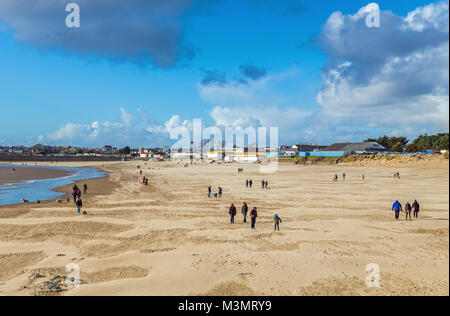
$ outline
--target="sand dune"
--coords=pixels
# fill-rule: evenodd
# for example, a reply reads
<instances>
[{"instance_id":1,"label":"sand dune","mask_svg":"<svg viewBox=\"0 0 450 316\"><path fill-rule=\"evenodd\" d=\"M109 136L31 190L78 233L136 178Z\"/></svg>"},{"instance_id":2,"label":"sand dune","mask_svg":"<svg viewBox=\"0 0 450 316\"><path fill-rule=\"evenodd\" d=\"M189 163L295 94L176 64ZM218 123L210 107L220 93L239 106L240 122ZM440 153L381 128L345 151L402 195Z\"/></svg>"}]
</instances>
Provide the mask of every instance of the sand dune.
<instances>
[{"instance_id":1,"label":"sand dune","mask_svg":"<svg viewBox=\"0 0 450 316\"><path fill-rule=\"evenodd\" d=\"M449 172L448 163L431 168L419 166L397 168L387 167L320 165L307 167L281 164L277 173L263 176L256 165L244 166L244 173L238 174L236 165L214 165L198 164L187 168L171 163L130 162L126 163L104 163L103 168L111 173L107 179L89 180L89 194L83 198L87 216L78 216L72 203L49 203L0 207L0 295L449 295ZM418 199L423 209L419 220L394 222L390 207L397 198L403 203ZM256 231L251 231L249 224L243 224L239 209L243 201L258 207L259 215ZM66 266L69 262L79 264L82 283L77 289L65 286ZM368 274L365 270L369 263L379 264L381 271L381 288L368 288L365 283ZM225 190L223 199L207 199L207 185L220 186ZM232 201L238 207L238 216L234 227L229 224L228 209ZM273 232L272 216L276 211L283 220L280 232ZM149 187L139 182L138 164L150 179ZM347 182L332 183L332 175L347 173ZM246 189L244 183L248 177L256 183L254 189ZM260 182L263 178L269 181L270 190L260 189ZM393 179L394 171L401 171L401 181ZM69 166L81 166L77 162Z\"/></svg>"}]
</instances>

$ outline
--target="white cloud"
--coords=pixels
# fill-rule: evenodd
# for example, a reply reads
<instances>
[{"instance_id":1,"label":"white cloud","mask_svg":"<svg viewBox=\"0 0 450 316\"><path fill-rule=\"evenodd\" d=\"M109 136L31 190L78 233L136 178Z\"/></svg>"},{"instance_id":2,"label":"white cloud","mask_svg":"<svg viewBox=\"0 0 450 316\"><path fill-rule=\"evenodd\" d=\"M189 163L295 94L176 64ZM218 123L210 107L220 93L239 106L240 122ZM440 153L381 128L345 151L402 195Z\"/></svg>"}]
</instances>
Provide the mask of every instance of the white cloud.
<instances>
[{"instance_id":1,"label":"white cloud","mask_svg":"<svg viewBox=\"0 0 450 316\"><path fill-rule=\"evenodd\" d=\"M279 73L272 73L259 80L242 83L238 81L233 81L220 84L212 84L206 85L198 84L199 93L204 101L213 106L212 110L209 113L217 126L226 127L278 127L280 138L285 140L294 142L298 141L301 136L302 130L306 124L305 120L311 115L311 111L303 110L299 104L299 100L295 99L286 99L285 95L279 92L275 85L295 79L298 71L298 69L294 67Z\"/></svg>"},{"instance_id":2,"label":"white cloud","mask_svg":"<svg viewBox=\"0 0 450 316\"><path fill-rule=\"evenodd\" d=\"M323 74L323 87L317 96L317 101L322 107L320 116L322 124L335 124L336 129L354 126L365 128L383 128L417 135L425 129L431 132L448 130L449 122L449 78L448 3L437 3L414 10L405 18L396 16L390 12L381 11L381 28L365 28L365 14L368 8L363 8L355 15L344 15L338 12L332 14L324 27L321 42L331 57Z\"/></svg>"},{"instance_id":3,"label":"white cloud","mask_svg":"<svg viewBox=\"0 0 450 316\"><path fill-rule=\"evenodd\" d=\"M428 29L438 29L442 28L445 32L449 32L449 27L448 20L449 16L448 7L448 3L444 2L439 2L441 3L431 4L424 7L420 7L413 11L409 13L405 19L405 23L404 28L409 28L413 30L418 32L422 32Z\"/></svg>"},{"instance_id":4,"label":"white cloud","mask_svg":"<svg viewBox=\"0 0 450 316\"><path fill-rule=\"evenodd\" d=\"M179 125L190 126L187 121L180 123L179 116L176 115L164 125L157 122L149 118L146 112L141 109L137 109L138 118L129 113L122 107L120 110L120 116L118 120L114 122L107 121L103 122L95 121L90 124L68 123L63 126L55 132L40 136L38 140L41 143L56 145L90 146L97 147L107 144L111 144L115 146L130 146L134 147L147 146L161 146L169 144L169 135L170 129Z\"/></svg>"}]
</instances>

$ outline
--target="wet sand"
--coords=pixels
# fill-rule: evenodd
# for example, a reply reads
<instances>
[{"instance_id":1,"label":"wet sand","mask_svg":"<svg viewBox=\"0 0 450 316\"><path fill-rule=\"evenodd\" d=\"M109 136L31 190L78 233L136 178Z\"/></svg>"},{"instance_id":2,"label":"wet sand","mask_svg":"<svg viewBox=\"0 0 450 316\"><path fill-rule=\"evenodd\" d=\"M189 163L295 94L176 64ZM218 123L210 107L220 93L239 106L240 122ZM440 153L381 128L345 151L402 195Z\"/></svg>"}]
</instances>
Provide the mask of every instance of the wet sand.
<instances>
[{"instance_id":1,"label":"wet sand","mask_svg":"<svg viewBox=\"0 0 450 316\"><path fill-rule=\"evenodd\" d=\"M83 198L87 216L78 216L73 203L51 201L41 204L0 207L0 295L449 295L449 164L428 168L403 166L398 168L386 167L320 165L307 167L281 164L278 171L270 175L260 175L258 166L218 165L200 164L186 168L170 163L106 163L103 169L111 173L107 178L88 180L89 192ZM391 207L397 198L403 203L417 198L422 206L419 220L395 222ZM62 280L67 263L77 263L81 270L82 285L78 288L67 288ZM258 207L259 215L256 230L252 232L248 224L241 223L240 208L243 201ZM381 272L381 288L368 288L365 283L368 273L365 268L372 263L378 264ZM220 199L207 199L207 185L224 188L224 197ZM228 207L234 202L239 211L235 226L229 224ZM272 217L276 211L283 220L280 232L274 232ZM149 186L141 185L138 164L150 179ZM347 173L347 182L332 183L332 175ZM245 179L252 178L255 184L253 189L245 189ZM260 189L261 179L268 179L270 190ZM403 175L400 181L392 177L397 170ZM244 167L244 173L238 174L237 167ZM52 290L48 284L58 285Z\"/></svg>"},{"instance_id":2,"label":"wet sand","mask_svg":"<svg viewBox=\"0 0 450 316\"><path fill-rule=\"evenodd\" d=\"M42 167L36 167L4 166L0 166L0 185L8 184L13 183L18 183L32 180L49 179L59 178L69 176L72 172L61 170Z\"/></svg>"}]
</instances>

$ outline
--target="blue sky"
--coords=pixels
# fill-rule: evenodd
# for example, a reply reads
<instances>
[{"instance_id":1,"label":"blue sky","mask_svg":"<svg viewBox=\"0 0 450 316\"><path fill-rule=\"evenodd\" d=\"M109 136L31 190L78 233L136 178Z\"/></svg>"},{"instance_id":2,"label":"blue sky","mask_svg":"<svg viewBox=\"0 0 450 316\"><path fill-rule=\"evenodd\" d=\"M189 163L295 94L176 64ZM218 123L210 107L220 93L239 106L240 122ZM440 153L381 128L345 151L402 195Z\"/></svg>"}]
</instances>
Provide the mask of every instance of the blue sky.
<instances>
[{"instance_id":1,"label":"blue sky","mask_svg":"<svg viewBox=\"0 0 450 316\"><path fill-rule=\"evenodd\" d=\"M361 27L364 17L360 10L370 2L358 1L233 0L204 1L200 0L156 1L109 1L115 5L105 8L99 0L74 0L81 8L81 28L68 30L64 24L66 14L63 0L36 0L32 9L26 0L3 0L0 4L0 145L44 143L55 145L99 146L106 144L139 146L168 144L170 128L180 125L188 126L192 119L201 118L206 125L233 126L277 126L280 130L280 143L310 142L328 144L337 141L357 141L383 134L414 137L420 134L448 131L448 2L435 2L415 0L377 1L382 12L380 30Z\"/></svg>"}]
</instances>

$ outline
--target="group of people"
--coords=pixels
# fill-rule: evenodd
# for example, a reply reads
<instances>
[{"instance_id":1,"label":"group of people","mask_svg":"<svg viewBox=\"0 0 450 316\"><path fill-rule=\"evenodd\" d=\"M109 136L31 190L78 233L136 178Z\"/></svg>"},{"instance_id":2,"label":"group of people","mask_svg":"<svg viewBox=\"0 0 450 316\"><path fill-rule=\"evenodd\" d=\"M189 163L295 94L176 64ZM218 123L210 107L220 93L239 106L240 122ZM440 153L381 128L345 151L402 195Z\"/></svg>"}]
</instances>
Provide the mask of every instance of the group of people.
<instances>
[{"instance_id":1,"label":"group of people","mask_svg":"<svg viewBox=\"0 0 450 316\"><path fill-rule=\"evenodd\" d=\"M223 190L220 186L218 188L218 192L214 194L214 198L215 196L217 199L217 197L221 198L223 195ZM212 188L210 185L208 188L208 198L211 198L212 194Z\"/></svg>"},{"instance_id":2,"label":"group of people","mask_svg":"<svg viewBox=\"0 0 450 316\"><path fill-rule=\"evenodd\" d=\"M143 176L141 183L147 186L148 186L149 179L145 176ZM139 173L142 177L143 174L143 170L140 170Z\"/></svg>"},{"instance_id":3,"label":"group of people","mask_svg":"<svg viewBox=\"0 0 450 316\"><path fill-rule=\"evenodd\" d=\"M268 182L269 181L263 180L262 179L261 184L263 189L267 189L269 188L268 185L269 185ZM252 188L253 186L253 180L250 179L249 181L247 178L246 183L246 188Z\"/></svg>"},{"instance_id":4,"label":"group of people","mask_svg":"<svg viewBox=\"0 0 450 316\"><path fill-rule=\"evenodd\" d=\"M253 231L256 227L256 220L258 216L258 212L257 207L253 207L251 211L250 212L251 228ZM235 224L235 218L237 215L237 210L234 204L231 204L230 209L229 207L230 224ZM243 217L243 222L247 224L247 218L249 210L249 206L245 201L242 206L241 210ZM282 222L281 218L276 214L275 213L273 220L274 218L274 227L275 231L280 231L280 225Z\"/></svg>"},{"instance_id":5,"label":"group of people","mask_svg":"<svg viewBox=\"0 0 450 316\"><path fill-rule=\"evenodd\" d=\"M391 210L395 212L395 219L398 220L400 219L400 212L405 212L406 214L406 220L412 220L411 213L416 218L418 218L420 210L420 206L416 199L413 203L412 206L408 201L406 204L404 208L403 207L401 203L397 200L393 205Z\"/></svg>"},{"instance_id":6,"label":"group of people","mask_svg":"<svg viewBox=\"0 0 450 316\"><path fill-rule=\"evenodd\" d=\"M339 179L338 175L336 173L333 178L333 182L337 182ZM346 179L346 174L344 173L343 172L342 177L343 181L347 180Z\"/></svg>"},{"instance_id":7,"label":"group of people","mask_svg":"<svg viewBox=\"0 0 450 316\"><path fill-rule=\"evenodd\" d=\"M81 197L82 195L81 189L75 184L73 187L73 191L72 196L73 196L73 200L77 207L77 213L80 215L83 204ZM83 185L83 190L84 194L86 194L88 189L87 183Z\"/></svg>"},{"instance_id":8,"label":"group of people","mask_svg":"<svg viewBox=\"0 0 450 316\"><path fill-rule=\"evenodd\" d=\"M257 208L255 207L254 206L250 213L251 224L251 228L255 230L256 224L256 220L258 216ZM230 224L234 224L235 222L235 218L237 214L237 212L236 208L234 204L231 204L229 211L230 219ZM242 210L243 220L244 223L247 223L247 218L249 210L249 206L245 201L242 206Z\"/></svg>"}]
</instances>

